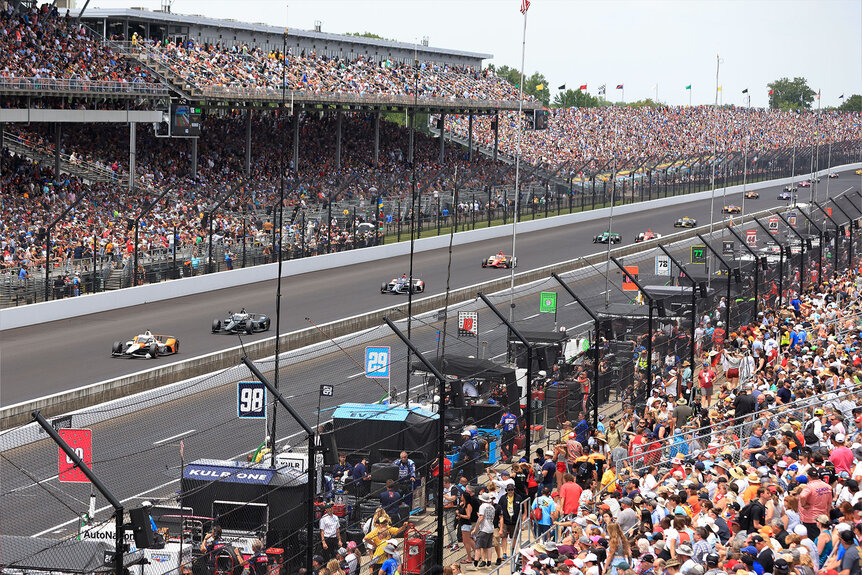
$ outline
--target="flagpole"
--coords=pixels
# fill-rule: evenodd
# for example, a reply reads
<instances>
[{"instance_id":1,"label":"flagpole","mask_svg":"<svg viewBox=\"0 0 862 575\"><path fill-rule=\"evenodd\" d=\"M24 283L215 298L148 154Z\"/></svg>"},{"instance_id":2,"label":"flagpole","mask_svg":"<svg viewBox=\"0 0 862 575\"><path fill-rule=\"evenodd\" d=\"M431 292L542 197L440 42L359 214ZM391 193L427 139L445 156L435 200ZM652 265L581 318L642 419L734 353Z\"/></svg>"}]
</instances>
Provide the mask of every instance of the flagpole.
<instances>
[{"instance_id":1,"label":"flagpole","mask_svg":"<svg viewBox=\"0 0 862 575\"><path fill-rule=\"evenodd\" d=\"M515 172L514 191L515 201L513 219L512 242L512 260L515 261L516 257L516 247L519 200L519 174L523 125L522 115L523 101L523 93L527 16L529 3L525 2L523 12L524 19L522 37L522 52L519 87L518 128L516 142ZM509 322L513 321L514 311L514 285L515 265L510 267L510 291Z\"/></svg>"},{"instance_id":2,"label":"flagpole","mask_svg":"<svg viewBox=\"0 0 862 575\"><path fill-rule=\"evenodd\" d=\"M747 156L749 140L749 134L750 100L750 94L746 94L748 97L748 112L746 116L745 125L744 157L743 172L743 194L741 202L741 214L745 214L745 197L747 178Z\"/></svg>"}]
</instances>

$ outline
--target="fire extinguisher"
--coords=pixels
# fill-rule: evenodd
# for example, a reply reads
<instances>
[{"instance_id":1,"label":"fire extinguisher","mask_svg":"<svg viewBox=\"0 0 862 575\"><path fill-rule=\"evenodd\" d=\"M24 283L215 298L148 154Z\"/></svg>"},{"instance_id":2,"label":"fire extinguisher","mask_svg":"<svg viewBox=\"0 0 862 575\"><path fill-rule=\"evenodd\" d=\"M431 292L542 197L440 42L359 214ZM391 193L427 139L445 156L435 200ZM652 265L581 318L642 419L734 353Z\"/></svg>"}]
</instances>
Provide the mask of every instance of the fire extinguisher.
<instances>
[{"instance_id":1,"label":"fire extinguisher","mask_svg":"<svg viewBox=\"0 0 862 575\"><path fill-rule=\"evenodd\" d=\"M402 573L407 574L420 575L425 561L426 548L425 544L426 540L426 533L415 529L411 525L408 529L405 535L405 551L404 563Z\"/></svg>"}]
</instances>

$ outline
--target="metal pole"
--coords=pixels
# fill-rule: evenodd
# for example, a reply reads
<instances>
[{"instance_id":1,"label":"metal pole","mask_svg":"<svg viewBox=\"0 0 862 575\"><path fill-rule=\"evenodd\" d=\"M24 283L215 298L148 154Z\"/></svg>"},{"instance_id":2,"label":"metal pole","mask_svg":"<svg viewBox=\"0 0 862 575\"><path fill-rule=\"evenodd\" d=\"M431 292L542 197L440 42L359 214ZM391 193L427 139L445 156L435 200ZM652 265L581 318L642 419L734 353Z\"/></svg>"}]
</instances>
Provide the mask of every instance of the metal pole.
<instances>
[{"instance_id":1,"label":"metal pole","mask_svg":"<svg viewBox=\"0 0 862 575\"><path fill-rule=\"evenodd\" d=\"M652 379L651 380L652 364L652 340L653 306L655 302L654 298L647 293L640 281L633 276L629 276L623 265L614 257L610 255L610 260L616 265L631 282L635 284L638 289L649 302L648 323L648 333L647 352L648 356L647 365L647 379L648 393L651 393Z\"/></svg>"},{"instance_id":2,"label":"metal pole","mask_svg":"<svg viewBox=\"0 0 862 575\"><path fill-rule=\"evenodd\" d=\"M792 226L788 222L781 213L775 213L799 239L800 241L801 260L800 267L800 285L799 290L802 294L804 290L805 264L806 242L804 237Z\"/></svg>"},{"instance_id":3,"label":"metal pole","mask_svg":"<svg viewBox=\"0 0 862 575\"><path fill-rule=\"evenodd\" d=\"M92 289L91 293L96 293L97 288L96 286L97 258L97 237L94 229L93 241L93 245L92 252L93 250L92 265Z\"/></svg>"},{"instance_id":4,"label":"metal pole","mask_svg":"<svg viewBox=\"0 0 862 575\"><path fill-rule=\"evenodd\" d=\"M439 387L438 392L439 401L438 406L438 418L439 423L438 434L438 466L437 499L438 507L436 529L437 527L437 539L438 543L435 547L435 562L439 565L443 565L444 517L442 502L444 494L443 484L444 464L446 452L445 447L445 418L446 410L445 387L446 378L395 325L387 316L382 319L411 351L438 380Z\"/></svg>"},{"instance_id":5,"label":"metal pole","mask_svg":"<svg viewBox=\"0 0 862 575\"><path fill-rule=\"evenodd\" d=\"M732 227L728 227L727 230L734 235L743 247L751 254L754 259L755 272L754 283L754 299L755 303L754 308L754 317L756 318L758 310L759 286L759 276L760 260L758 256L737 233Z\"/></svg>"},{"instance_id":6,"label":"metal pole","mask_svg":"<svg viewBox=\"0 0 862 575\"><path fill-rule=\"evenodd\" d=\"M43 417L39 411L33 411L32 417L43 429L65 454L68 460L72 461L74 467L80 470L92 484L105 498L115 510L116 527L115 540L114 568L116 573L124 573L124 555L125 547L124 540L125 534L124 519L124 509L122 503L114 496L85 463L65 441L48 421Z\"/></svg>"},{"instance_id":7,"label":"metal pole","mask_svg":"<svg viewBox=\"0 0 862 575\"><path fill-rule=\"evenodd\" d=\"M525 52L527 21L527 9L522 10L524 18L522 40L522 52L519 87L518 113L516 146L514 191L515 197L515 208L513 217L512 238L512 258L516 258L516 250L517 228L519 212L519 190L521 147L523 127L522 119L523 109L523 93ZM509 319L512 320L514 316L514 282L515 268L513 265L510 271L510 304ZM530 398L528 397L527 403L529 411ZM529 442L529 432L527 436Z\"/></svg>"},{"instance_id":8,"label":"metal pole","mask_svg":"<svg viewBox=\"0 0 862 575\"><path fill-rule=\"evenodd\" d=\"M692 292L691 301L692 308L691 315L690 356L690 361L692 372L691 390L689 394L689 402L691 402L693 394L694 384L693 378L695 366L695 328L697 324L697 298L696 300L697 285L694 279L685 267L678 262L663 245L657 243L657 246L671 261L675 265L681 270L691 285ZM678 389L678 396L681 397L681 390Z\"/></svg>"},{"instance_id":9,"label":"metal pole","mask_svg":"<svg viewBox=\"0 0 862 575\"><path fill-rule=\"evenodd\" d=\"M819 237L818 252L819 252L818 261L818 284L822 283L822 274L823 252L823 247L824 233L802 209L797 210L818 233Z\"/></svg>"},{"instance_id":10,"label":"metal pole","mask_svg":"<svg viewBox=\"0 0 862 575\"><path fill-rule=\"evenodd\" d=\"M177 228L176 223L173 228L173 278L177 280L177 257L178 245L179 239L177 233Z\"/></svg>"},{"instance_id":11,"label":"metal pole","mask_svg":"<svg viewBox=\"0 0 862 575\"><path fill-rule=\"evenodd\" d=\"M773 239L780 249L779 270L779 296L778 307L781 307L781 300L783 289L784 254L785 246L778 241L777 237L777 233ZM768 234L767 237L774 234L756 218L753 218L753 221L757 224Z\"/></svg>"},{"instance_id":12,"label":"metal pole","mask_svg":"<svg viewBox=\"0 0 862 575\"><path fill-rule=\"evenodd\" d=\"M849 238L848 261L848 267L852 267L853 243L853 218L850 217L848 213L841 208L833 199L828 200L840 211L848 218ZM837 251L836 253L836 267L837 265Z\"/></svg>"},{"instance_id":13,"label":"metal pole","mask_svg":"<svg viewBox=\"0 0 862 575\"><path fill-rule=\"evenodd\" d=\"M729 334L730 306L730 283L731 267L727 262L710 244L703 236L702 234L698 233L697 235L704 244L727 270L726 295L725 318L725 325L728 329Z\"/></svg>"},{"instance_id":14,"label":"metal pole","mask_svg":"<svg viewBox=\"0 0 862 575\"><path fill-rule=\"evenodd\" d=\"M531 446L532 406L532 373L533 345L515 327L491 302L482 292L476 294L508 328L510 333L514 335L527 349L526 388L526 403L524 416L526 425L525 438L525 454L529 460ZM507 337L507 348L509 343Z\"/></svg>"}]
</instances>

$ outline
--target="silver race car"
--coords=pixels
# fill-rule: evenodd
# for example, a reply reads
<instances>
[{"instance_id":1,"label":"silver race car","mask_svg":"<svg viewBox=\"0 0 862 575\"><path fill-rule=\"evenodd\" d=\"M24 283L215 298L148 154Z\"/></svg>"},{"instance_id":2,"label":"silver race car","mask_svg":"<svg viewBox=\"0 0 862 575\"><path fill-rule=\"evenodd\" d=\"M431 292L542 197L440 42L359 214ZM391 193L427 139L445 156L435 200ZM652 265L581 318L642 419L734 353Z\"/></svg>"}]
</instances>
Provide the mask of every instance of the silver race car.
<instances>
[{"instance_id":1,"label":"silver race car","mask_svg":"<svg viewBox=\"0 0 862 575\"><path fill-rule=\"evenodd\" d=\"M179 340L175 336L161 335L154 335L149 331L135 337L131 340L124 343L119 341L113 343L111 355L115 357L133 358L132 357L151 359L163 355L174 354L178 352Z\"/></svg>"},{"instance_id":2,"label":"silver race car","mask_svg":"<svg viewBox=\"0 0 862 575\"><path fill-rule=\"evenodd\" d=\"M381 294L385 294L390 293L394 294L421 293L425 292L425 285L423 280L414 278L411 287L409 278L405 275L400 276L402 277L392 279L390 282L382 284L380 290Z\"/></svg>"},{"instance_id":3,"label":"silver race car","mask_svg":"<svg viewBox=\"0 0 862 575\"><path fill-rule=\"evenodd\" d=\"M212 333L243 333L252 334L258 332L268 331L271 324L271 320L267 315L248 313L243 307L240 312L236 313L229 310L223 320L214 319L212 325Z\"/></svg>"}]
</instances>

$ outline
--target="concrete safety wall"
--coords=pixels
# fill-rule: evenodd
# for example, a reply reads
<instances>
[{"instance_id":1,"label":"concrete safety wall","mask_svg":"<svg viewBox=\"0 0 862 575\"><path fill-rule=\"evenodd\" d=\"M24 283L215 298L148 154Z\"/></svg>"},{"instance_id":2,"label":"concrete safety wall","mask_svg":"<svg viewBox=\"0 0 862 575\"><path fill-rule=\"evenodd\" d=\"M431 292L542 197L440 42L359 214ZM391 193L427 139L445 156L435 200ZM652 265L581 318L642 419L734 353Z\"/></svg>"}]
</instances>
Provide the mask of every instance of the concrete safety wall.
<instances>
[{"instance_id":1,"label":"concrete safety wall","mask_svg":"<svg viewBox=\"0 0 862 575\"><path fill-rule=\"evenodd\" d=\"M264 265L106 292L0 310L0 331L112 310L275 279L277 264ZM409 241L322 255L283 262L282 277L286 277L405 255L409 253ZM609 217L610 207L518 223L518 234ZM614 214L618 216L641 211L701 201L713 196L712 190L614 207ZM453 244L458 245L511 236L513 228L512 224L456 233ZM415 253L448 247L449 236L435 236L415 240ZM754 190L791 183L790 178L747 184L746 189ZM742 185L726 188L726 195L742 193ZM862 166L858 163L832 168L836 170L855 169ZM724 188L715 190L716 195L725 193ZM824 170L818 173L825 176L828 171Z\"/></svg>"}]
</instances>

